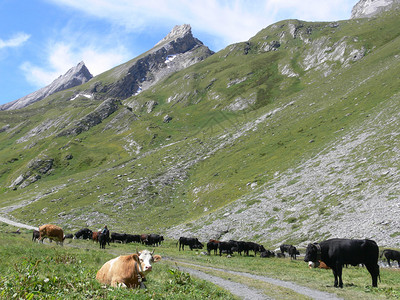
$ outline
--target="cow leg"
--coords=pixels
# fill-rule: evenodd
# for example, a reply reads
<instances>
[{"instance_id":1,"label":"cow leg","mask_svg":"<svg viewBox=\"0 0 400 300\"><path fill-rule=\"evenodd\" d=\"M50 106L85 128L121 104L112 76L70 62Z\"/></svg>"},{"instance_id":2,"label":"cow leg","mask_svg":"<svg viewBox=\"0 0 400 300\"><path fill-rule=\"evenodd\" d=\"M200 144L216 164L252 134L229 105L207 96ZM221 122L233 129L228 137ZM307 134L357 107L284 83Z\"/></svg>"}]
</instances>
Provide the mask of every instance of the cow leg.
<instances>
[{"instance_id":1,"label":"cow leg","mask_svg":"<svg viewBox=\"0 0 400 300\"><path fill-rule=\"evenodd\" d=\"M379 274L379 265L375 264L367 264L366 267L370 274L372 278L372 285L373 287L377 287L377 282Z\"/></svg>"},{"instance_id":2,"label":"cow leg","mask_svg":"<svg viewBox=\"0 0 400 300\"><path fill-rule=\"evenodd\" d=\"M387 258L387 260L389 267L391 267L390 260L390 258Z\"/></svg>"},{"instance_id":3,"label":"cow leg","mask_svg":"<svg viewBox=\"0 0 400 300\"><path fill-rule=\"evenodd\" d=\"M343 268L341 264L337 266L337 273L339 280L339 287L342 288L343 288L342 274L342 270Z\"/></svg>"},{"instance_id":4,"label":"cow leg","mask_svg":"<svg viewBox=\"0 0 400 300\"><path fill-rule=\"evenodd\" d=\"M337 272L335 268L332 268L333 273L334 277L334 287L338 287L338 277Z\"/></svg>"}]
</instances>

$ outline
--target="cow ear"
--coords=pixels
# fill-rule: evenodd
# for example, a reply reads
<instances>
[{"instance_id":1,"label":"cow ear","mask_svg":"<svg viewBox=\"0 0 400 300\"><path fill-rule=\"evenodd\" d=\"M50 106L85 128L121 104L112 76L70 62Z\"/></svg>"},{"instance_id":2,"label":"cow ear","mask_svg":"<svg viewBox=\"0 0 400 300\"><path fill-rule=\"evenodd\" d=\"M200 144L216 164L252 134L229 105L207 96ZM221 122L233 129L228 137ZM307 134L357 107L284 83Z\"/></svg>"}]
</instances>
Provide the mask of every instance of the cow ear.
<instances>
[{"instance_id":1,"label":"cow ear","mask_svg":"<svg viewBox=\"0 0 400 300\"><path fill-rule=\"evenodd\" d=\"M139 256L139 255L135 253L131 255L134 261L139 262L140 261Z\"/></svg>"},{"instance_id":2,"label":"cow ear","mask_svg":"<svg viewBox=\"0 0 400 300\"><path fill-rule=\"evenodd\" d=\"M153 258L154 262L157 262L161 260L163 258L159 255L154 255Z\"/></svg>"},{"instance_id":3,"label":"cow ear","mask_svg":"<svg viewBox=\"0 0 400 300\"><path fill-rule=\"evenodd\" d=\"M136 252L139 257L141 253L137 250L139 249L136 249Z\"/></svg>"}]
</instances>

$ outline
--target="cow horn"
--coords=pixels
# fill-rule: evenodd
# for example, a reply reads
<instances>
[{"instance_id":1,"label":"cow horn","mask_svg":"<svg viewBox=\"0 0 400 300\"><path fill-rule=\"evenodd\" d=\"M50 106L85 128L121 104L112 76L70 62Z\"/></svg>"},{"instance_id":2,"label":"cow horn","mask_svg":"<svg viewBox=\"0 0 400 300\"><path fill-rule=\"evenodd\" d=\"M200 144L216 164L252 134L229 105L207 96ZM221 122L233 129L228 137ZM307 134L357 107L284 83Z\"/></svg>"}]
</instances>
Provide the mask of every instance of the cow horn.
<instances>
[{"instance_id":1,"label":"cow horn","mask_svg":"<svg viewBox=\"0 0 400 300\"><path fill-rule=\"evenodd\" d=\"M137 248L136 247L136 252L139 256L140 254Z\"/></svg>"},{"instance_id":2,"label":"cow horn","mask_svg":"<svg viewBox=\"0 0 400 300\"><path fill-rule=\"evenodd\" d=\"M151 255L153 255L155 251L155 249L153 249L153 252L152 250Z\"/></svg>"}]
</instances>

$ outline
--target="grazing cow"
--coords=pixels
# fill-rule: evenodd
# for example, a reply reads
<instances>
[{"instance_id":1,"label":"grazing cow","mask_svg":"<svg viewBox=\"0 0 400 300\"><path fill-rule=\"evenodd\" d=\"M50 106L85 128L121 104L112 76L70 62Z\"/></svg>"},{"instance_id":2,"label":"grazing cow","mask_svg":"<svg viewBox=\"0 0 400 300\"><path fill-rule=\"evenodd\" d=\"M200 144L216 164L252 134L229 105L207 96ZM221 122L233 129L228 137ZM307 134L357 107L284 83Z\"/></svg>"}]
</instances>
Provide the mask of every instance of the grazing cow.
<instances>
[{"instance_id":1,"label":"grazing cow","mask_svg":"<svg viewBox=\"0 0 400 300\"><path fill-rule=\"evenodd\" d=\"M66 234L64 238L67 239L73 239L73 234Z\"/></svg>"},{"instance_id":2,"label":"grazing cow","mask_svg":"<svg viewBox=\"0 0 400 300\"><path fill-rule=\"evenodd\" d=\"M123 234L112 232L111 235L111 242L113 242L113 243L117 241L121 243L126 243L126 235L125 233Z\"/></svg>"},{"instance_id":3,"label":"grazing cow","mask_svg":"<svg viewBox=\"0 0 400 300\"><path fill-rule=\"evenodd\" d=\"M282 253L283 253L287 252L289 255L289 251L290 247L293 247L293 245L285 244L284 244L280 245L281 254Z\"/></svg>"},{"instance_id":4,"label":"grazing cow","mask_svg":"<svg viewBox=\"0 0 400 300\"><path fill-rule=\"evenodd\" d=\"M33 230L32 239L32 241L35 241L39 239L40 238L40 234L38 230Z\"/></svg>"},{"instance_id":5,"label":"grazing cow","mask_svg":"<svg viewBox=\"0 0 400 300\"><path fill-rule=\"evenodd\" d=\"M108 243L109 246L110 236L109 231L107 228L105 231L100 233L98 237L98 239L100 246L101 249L105 249L106 244Z\"/></svg>"},{"instance_id":6,"label":"grazing cow","mask_svg":"<svg viewBox=\"0 0 400 300\"><path fill-rule=\"evenodd\" d=\"M178 243L179 241L179 250L180 252L182 246L182 250L184 250L184 246L187 245L189 246L190 250L197 249L201 249L203 248L203 244L196 238L180 237Z\"/></svg>"},{"instance_id":7,"label":"grazing cow","mask_svg":"<svg viewBox=\"0 0 400 300\"><path fill-rule=\"evenodd\" d=\"M397 261L398 263L399 268L400 266L400 252L395 250L388 249L384 249L380 256L382 259L382 256L386 256L385 257L388 263L389 267L391 267L390 260Z\"/></svg>"},{"instance_id":8,"label":"grazing cow","mask_svg":"<svg viewBox=\"0 0 400 300\"><path fill-rule=\"evenodd\" d=\"M140 239L141 237L141 243L143 244L147 244L148 242L148 240L149 234L141 234Z\"/></svg>"},{"instance_id":9,"label":"grazing cow","mask_svg":"<svg viewBox=\"0 0 400 300\"><path fill-rule=\"evenodd\" d=\"M288 250L288 253L291 258L292 259L296 260L296 255L299 255L300 254L298 250L297 250L295 246L290 246Z\"/></svg>"},{"instance_id":10,"label":"grazing cow","mask_svg":"<svg viewBox=\"0 0 400 300\"><path fill-rule=\"evenodd\" d=\"M74 236L75 236L76 239L92 239L93 235L93 231L87 228L83 228L76 232Z\"/></svg>"},{"instance_id":11,"label":"grazing cow","mask_svg":"<svg viewBox=\"0 0 400 300\"><path fill-rule=\"evenodd\" d=\"M117 288L119 286L129 288L143 287L145 285L141 282L144 278L152 269L151 263L161 261L161 255L153 255L154 251L143 250L143 251L128 255L117 257L106 262L97 273L96 278L100 283L110 285Z\"/></svg>"},{"instance_id":12,"label":"grazing cow","mask_svg":"<svg viewBox=\"0 0 400 300\"><path fill-rule=\"evenodd\" d=\"M309 244L307 247L304 261L308 262L309 266L316 267L319 265L319 261L323 261L328 267L332 269L334 277L334 286L337 287L343 288L342 273L343 265L348 264L355 266L363 263L372 277L372 286L377 288L377 281L379 274L379 267L378 263L379 249L375 241L366 239L362 240L350 239L330 239L319 243Z\"/></svg>"},{"instance_id":13,"label":"grazing cow","mask_svg":"<svg viewBox=\"0 0 400 300\"><path fill-rule=\"evenodd\" d=\"M212 239L211 238L207 244L207 249L209 256L212 249L213 251L214 249L214 255L216 255L218 250L218 246L220 242L220 241Z\"/></svg>"},{"instance_id":14,"label":"grazing cow","mask_svg":"<svg viewBox=\"0 0 400 300\"><path fill-rule=\"evenodd\" d=\"M222 252L226 252L228 255L232 255L233 254L233 250L232 249L236 247L236 243L231 241L225 242L220 241L218 245L219 253L220 257L222 254Z\"/></svg>"},{"instance_id":15,"label":"grazing cow","mask_svg":"<svg viewBox=\"0 0 400 300\"><path fill-rule=\"evenodd\" d=\"M261 252L259 253L266 251L263 245L258 244L253 242L246 242L245 247L245 254L246 252L248 256L249 254L249 250L255 251L254 252L255 257L257 253L257 252Z\"/></svg>"},{"instance_id":16,"label":"grazing cow","mask_svg":"<svg viewBox=\"0 0 400 300\"><path fill-rule=\"evenodd\" d=\"M154 246L158 246L162 244L160 243L164 240L163 236L156 234L150 234L149 236L148 234L147 245Z\"/></svg>"},{"instance_id":17,"label":"grazing cow","mask_svg":"<svg viewBox=\"0 0 400 300\"><path fill-rule=\"evenodd\" d=\"M285 258L285 253L279 252L276 254L278 258Z\"/></svg>"},{"instance_id":18,"label":"grazing cow","mask_svg":"<svg viewBox=\"0 0 400 300\"><path fill-rule=\"evenodd\" d=\"M130 243L134 242L136 243L140 243L141 241L140 235L138 235L126 234L125 241L125 243Z\"/></svg>"},{"instance_id":19,"label":"grazing cow","mask_svg":"<svg viewBox=\"0 0 400 300\"><path fill-rule=\"evenodd\" d=\"M59 244L63 245L64 237L63 230L59 227L55 225L49 224L45 224L47 225L40 226L39 229L40 236L38 241L43 242L44 237L45 238L49 238L50 240L54 240Z\"/></svg>"}]
</instances>

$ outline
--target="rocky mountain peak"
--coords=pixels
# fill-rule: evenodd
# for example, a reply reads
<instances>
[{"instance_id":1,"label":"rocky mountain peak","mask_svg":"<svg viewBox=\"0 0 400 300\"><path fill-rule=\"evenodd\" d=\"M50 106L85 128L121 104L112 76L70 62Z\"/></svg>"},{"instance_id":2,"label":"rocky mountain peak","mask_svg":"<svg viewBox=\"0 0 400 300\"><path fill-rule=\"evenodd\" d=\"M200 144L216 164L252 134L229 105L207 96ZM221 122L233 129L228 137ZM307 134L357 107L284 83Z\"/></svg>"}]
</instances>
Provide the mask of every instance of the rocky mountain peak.
<instances>
[{"instance_id":1,"label":"rocky mountain peak","mask_svg":"<svg viewBox=\"0 0 400 300\"><path fill-rule=\"evenodd\" d=\"M0 106L0 110L10 110L19 109L27 106L43 99L48 96L57 92L77 86L82 84L88 81L93 77L85 65L83 61L81 61L74 67L68 70L65 74L60 76L47 86L36 91L21 98L11 102L4 104Z\"/></svg>"},{"instance_id":2,"label":"rocky mountain peak","mask_svg":"<svg viewBox=\"0 0 400 300\"><path fill-rule=\"evenodd\" d=\"M159 46L165 43L173 41L179 39L177 38L182 38L188 35L192 37L191 26L188 24L185 24L181 25L177 25L171 30L169 34L156 44L155 47Z\"/></svg>"},{"instance_id":3,"label":"rocky mountain peak","mask_svg":"<svg viewBox=\"0 0 400 300\"><path fill-rule=\"evenodd\" d=\"M374 16L384 11L387 11L392 9L396 6L400 4L400 0L361 0L353 7L352 11L351 16L352 19L359 18L366 18Z\"/></svg>"},{"instance_id":4,"label":"rocky mountain peak","mask_svg":"<svg viewBox=\"0 0 400 300\"><path fill-rule=\"evenodd\" d=\"M175 26L168 35L159 42L149 51L143 56L122 66L122 67L115 69L117 74L124 74L117 82L105 87L100 84L94 87L91 92L103 91L107 93L109 97L113 97L125 99L139 94L174 72L181 70L203 60L214 53L199 40L192 35L191 26L187 24Z\"/></svg>"}]
</instances>

